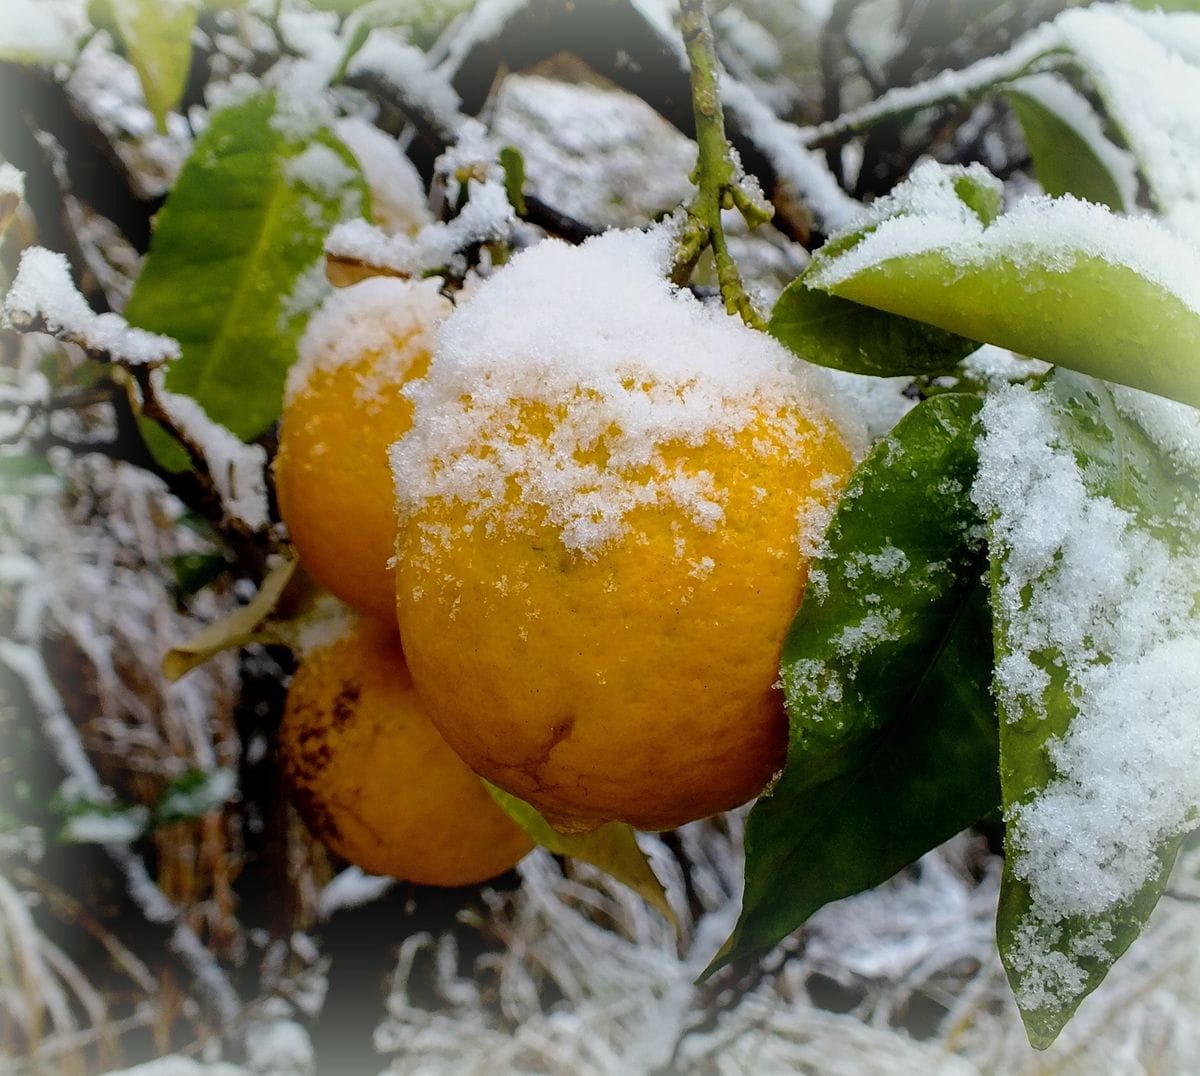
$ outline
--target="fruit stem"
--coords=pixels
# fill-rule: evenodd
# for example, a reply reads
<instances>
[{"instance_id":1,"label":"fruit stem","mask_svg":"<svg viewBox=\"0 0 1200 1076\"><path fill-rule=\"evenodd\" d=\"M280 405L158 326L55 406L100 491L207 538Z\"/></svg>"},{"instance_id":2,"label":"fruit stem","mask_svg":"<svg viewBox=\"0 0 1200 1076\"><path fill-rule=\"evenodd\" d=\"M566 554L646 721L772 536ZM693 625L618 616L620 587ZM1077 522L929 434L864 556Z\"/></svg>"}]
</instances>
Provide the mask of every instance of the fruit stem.
<instances>
[{"instance_id":1,"label":"fruit stem","mask_svg":"<svg viewBox=\"0 0 1200 1076\"><path fill-rule=\"evenodd\" d=\"M758 330L767 327L747 292L727 244L721 217L722 210L737 208L752 228L769 220L774 213L758 191L749 187L726 135L719 88L719 72L712 29L704 0L680 0L681 30L689 64L698 156L692 179L698 190L686 208L672 278L680 286L687 284L703 251L711 246L714 256L719 287L727 312L740 315L747 324Z\"/></svg>"}]
</instances>

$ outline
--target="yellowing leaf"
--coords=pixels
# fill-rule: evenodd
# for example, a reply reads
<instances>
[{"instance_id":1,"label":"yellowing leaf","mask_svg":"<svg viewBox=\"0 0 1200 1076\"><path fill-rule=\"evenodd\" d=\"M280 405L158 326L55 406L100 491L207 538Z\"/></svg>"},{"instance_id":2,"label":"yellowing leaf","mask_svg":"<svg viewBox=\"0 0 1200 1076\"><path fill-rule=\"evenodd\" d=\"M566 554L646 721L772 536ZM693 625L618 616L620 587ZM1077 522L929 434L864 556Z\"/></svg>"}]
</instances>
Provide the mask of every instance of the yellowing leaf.
<instances>
[{"instance_id":1,"label":"yellowing leaf","mask_svg":"<svg viewBox=\"0 0 1200 1076\"><path fill-rule=\"evenodd\" d=\"M256 595L250 602L227 617L204 628L188 641L170 649L163 659L163 671L169 680L177 680L218 653L258 641L278 641L263 631L264 624L280 604L297 571L298 561L289 559L282 562L265 577Z\"/></svg>"},{"instance_id":2,"label":"yellowing leaf","mask_svg":"<svg viewBox=\"0 0 1200 1076\"><path fill-rule=\"evenodd\" d=\"M636 892L667 919L678 932L682 928L668 901L663 887L638 844L633 829L624 823L610 822L586 834L570 836L559 833L532 806L485 781L485 786L496 801L526 832L536 843L553 853L577 859L597 867Z\"/></svg>"}]
</instances>

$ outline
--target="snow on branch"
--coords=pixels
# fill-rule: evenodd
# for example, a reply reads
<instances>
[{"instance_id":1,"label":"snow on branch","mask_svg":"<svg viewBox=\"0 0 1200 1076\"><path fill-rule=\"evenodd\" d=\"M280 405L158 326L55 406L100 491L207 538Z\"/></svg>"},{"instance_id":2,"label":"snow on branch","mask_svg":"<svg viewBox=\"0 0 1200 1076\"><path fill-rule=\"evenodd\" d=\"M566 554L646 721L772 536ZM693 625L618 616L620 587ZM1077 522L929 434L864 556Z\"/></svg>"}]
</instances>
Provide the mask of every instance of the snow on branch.
<instances>
[{"instance_id":1,"label":"snow on branch","mask_svg":"<svg viewBox=\"0 0 1200 1076\"><path fill-rule=\"evenodd\" d=\"M80 346L95 358L128 369L141 393L143 414L175 435L188 453L198 473L208 476L227 516L252 532L266 528L270 520L265 472L267 457L261 446L245 444L223 426L213 421L196 401L166 390L161 366L180 357L180 345L171 338L130 326L125 319L113 313L96 314L74 285L65 255L33 246L23 253L17 275L3 303L3 319L10 327L25 332L47 332L61 340Z\"/></svg>"},{"instance_id":2,"label":"snow on branch","mask_svg":"<svg viewBox=\"0 0 1200 1076\"><path fill-rule=\"evenodd\" d=\"M1001 83L1022 75L1062 65L1066 58L1062 33L1056 22L1040 26L1019 40L1009 52L987 57L958 71L945 71L917 85L893 88L869 103L822 124L798 129L803 143L812 146L862 131L886 119L905 115L948 102L968 101Z\"/></svg>"},{"instance_id":3,"label":"snow on branch","mask_svg":"<svg viewBox=\"0 0 1200 1076\"><path fill-rule=\"evenodd\" d=\"M146 412L174 430L195 461L202 462L228 515L252 531L263 530L269 523L268 493L265 472L268 457L262 446L243 442L224 426L212 420L201 406L192 398L171 392L164 387L162 371L154 371L142 386Z\"/></svg>"},{"instance_id":4,"label":"snow on branch","mask_svg":"<svg viewBox=\"0 0 1200 1076\"><path fill-rule=\"evenodd\" d=\"M406 276L420 276L454 264L460 252L475 244L505 239L510 235L517 219L504 185L503 171L498 162L498 150L477 120L463 118L457 142L439 158L435 170L447 179L452 196L456 186L465 182L468 199L462 210L449 222L434 222L423 227L414 236L390 235L362 219L344 222L334 227L324 243L327 255Z\"/></svg>"},{"instance_id":5,"label":"snow on branch","mask_svg":"<svg viewBox=\"0 0 1200 1076\"><path fill-rule=\"evenodd\" d=\"M93 353L99 353L122 365L133 366L161 364L180 357L179 344L171 338L131 327L125 319L114 313L96 314L74 285L66 256L40 247L30 247L23 253L16 276L6 296L3 307L4 320L15 329L22 331L45 331L58 338L78 345Z\"/></svg>"}]
</instances>

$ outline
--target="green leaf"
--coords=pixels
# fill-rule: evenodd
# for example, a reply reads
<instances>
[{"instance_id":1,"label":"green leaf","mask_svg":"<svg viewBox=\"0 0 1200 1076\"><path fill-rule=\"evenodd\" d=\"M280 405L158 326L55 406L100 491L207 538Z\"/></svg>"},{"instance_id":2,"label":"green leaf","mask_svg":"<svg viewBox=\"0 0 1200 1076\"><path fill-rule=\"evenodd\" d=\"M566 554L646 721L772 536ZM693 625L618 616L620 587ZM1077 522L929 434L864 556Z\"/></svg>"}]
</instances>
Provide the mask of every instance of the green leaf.
<instances>
[{"instance_id":1,"label":"green leaf","mask_svg":"<svg viewBox=\"0 0 1200 1076\"><path fill-rule=\"evenodd\" d=\"M754 805L747 822L745 894L740 922L710 969L779 941L826 903L872 887L988 813L999 804L996 719L990 695L991 635L978 516L970 500L980 401L972 395L947 394L925 401L900 422L856 470L827 530L825 549L813 563L807 594L783 647L782 676L791 727L787 764L777 786Z\"/></svg>"},{"instance_id":2,"label":"green leaf","mask_svg":"<svg viewBox=\"0 0 1200 1076\"><path fill-rule=\"evenodd\" d=\"M768 331L800 357L817 364L857 373L878 376L929 375L947 372L979 346L977 342L918 321L842 299L813 286L807 271L785 288L772 311ZM953 168L941 173L946 195L967 206L983 225L992 222L1000 211L1002 191L995 179L981 169ZM823 247L814 268L836 255L846 254L861 243L886 219L911 213L911 206L903 196L880 200L873 207L868 222L833 238Z\"/></svg>"},{"instance_id":3,"label":"green leaf","mask_svg":"<svg viewBox=\"0 0 1200 1076\"><path fill-rule=\"evenodd\" d=\"M512 146L504 146L499 152L499 160L504 172L505 187L508 200L518 214L523 215L526 211L524 196L525 178L525 169L523 156L518 149Z\"/></svg>"},{"instance_id":4,"label":"green leaf","mask_svg":"<svg viewBox=\"0 0 1200 1076\"><path fill-rule=\"evenodd\" d=\"M1115 145L1105 136L1100 119L1088 101L1059 76L1045 73L1023 78L1009 85L1005 94L1023 130L1039 183L1047 194L1058 196L1069 194L1125 213L1135 208L1137 185L1136 170L1129 154Z\"/></svg>"},{"instance_id":5,"label":"green leaf","mask_svg":"<svg viewBox=\"0 0 1200 1076\"><path fill-rule=\"evenodd\" d=\"M769 320L768 331L800 357L816 364L857 373L881 376L934 374L946 372L979 347L977 343L921 322L866 307L810 287L803 275L791 283L780 296Z\"/></svg>"},{"instance_id":6,"label":"green leaf","mask_svg":"<svg viewBox=\"0 0 1200 1076\"><path fill-rule=\"evenodd\" d=\"M992 416L980 486L989 511L1002 789L1007 830L1006 857L997 925L1000 951L1031 1042L1040 1049L1050 1045L1076 1009L1141 931L1163 890L1184 834L1195 825L1198 805L1181 806L1191 786L1174 772L1200 753L1200 735L1194 723L1200 628L1200 586L1195 567L1200 551L1200 485L1194 445L1200 444L1200 417L1182 408L1059 369L1037 390L1008 398L1028 408ZM1191 460L1178 431L1190 424Z\"/></svg>"},{"instance_id":7,"label":"green leaf","mask_svg":"<svg viewBox=\"0 0 1200 1076\"><path fill-rule=\"evenodd\" d=\"M198 4L182 0L107 0L108 13L113 19L129 60L138 73L147 105L161 132L166 132L166 115L178 104L186 84L191 58L191 35L198 13Z\"/></svg>"},{"instance_id":8,"label":"green leaf","mask_svg":"<svg viewBox=\"0 0 1200 1076\"><path fill-rule=\"evenodd\" d=\"M219 810L234 796L237 790L237 780L234 771L227 769L206 770L194 767L170 782L160 795L152 811L153 826L167 825L182 821L194 820Z\"/></svg>"},{"instance_id":9,"label":"green leaf","mask_svg":"<svg viewBox=\"0 0 1200 1076\"><path fill-rule=\"evenodd\" d=\"M555 854L577 859L597 867L636 892L648 903L655 908L679 931L680 925L662 886L637 842L633 829L624 823L609 822L583 835L564 835L550 826L535 808L485 781L485 786L494 799L525 831L537 844Z\"/></svg>"},{"instance_id":10,"label":"green leaf","mask_svg":"<svg viewBox=\"0 0 1200 1076\"><path fill-rule=\"evenodd\" d=\"M817 254L805 276L808 283L841 298L920 321L954 333L1194 405L1200 405L1200 253L1153 220L1116 217L1105 208L1071 199L1032 201L1017 206L988 226L971 222L950 198L930 198L922 211L885 220L847 249L837 244ZM927 190L934 165L918 167L910 184Z\"/></svg>"},{"instance_id":11,"label":"green leaf","mask_svg":"<svg viewBox=\"0 0 1200 1076\"><path fill-rule=\"evenodd\" d=\"M358 166L342 144L324 130L309 140L291 140L273 126L274 98L264 94L217 113L197 142L159 217L147 257L124 314L132 324L176 338L183 353L165 372L167 389L194 398L212 418L246 441L262 435L280 415L284 379L314 301L320 297L323 279L320 262L324 237L337 220L359 211L367 195ZM183 470L187 465L182 453L159 429L146 422L147 440L162 463Z\"/></svg>"},{"instance_id":12,"label":"green leaf","mask_svg":"<svg viewBox=\"0 0 1200 1076\"><path fill-rule=\"evenodd\" d=\"M169 563L175 579L174 591L177 598L183 600L193 596L236 566L223 555L218 553L189 553L172 557Z\"/></svg>"}]
</instances>

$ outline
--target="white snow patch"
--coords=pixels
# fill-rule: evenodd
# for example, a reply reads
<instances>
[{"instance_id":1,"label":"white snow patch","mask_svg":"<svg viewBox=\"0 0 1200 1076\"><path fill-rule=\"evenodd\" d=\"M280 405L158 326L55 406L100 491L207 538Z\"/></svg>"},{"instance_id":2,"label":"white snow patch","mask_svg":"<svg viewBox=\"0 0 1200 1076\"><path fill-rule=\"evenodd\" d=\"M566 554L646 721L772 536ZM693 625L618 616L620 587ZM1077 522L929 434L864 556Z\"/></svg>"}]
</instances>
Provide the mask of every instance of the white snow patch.
<instances>
[{"instance_id":1,"label":"white snow patch","mask_svg":"<svg viewBox=\"0 0 1200 1076\"><path fill-rule=\"evenodd\" d=\"M79 45L88 28L87 5L79 0L5 0L4 16L0 21L0 59L41 64L68 63L75 59Z\"/></svg>"},{"instance_id":2,"label":"white snow patch","mask_svg":"<svg viewBox=\"0 0 1200 1076\"><path fill-rule=\"evenodd\" d=\"M64 255L38 247L29 247L22 255L17 274L4 300L3 313L8 323L19 330L43 323L47 331L64 337L88 349L108 355L116 362L132 365L163 363L178 358L180 351L178 343L171 338L131 327L125 319L114 313L96 314L76 288L71 278L69 263Z\"/></svg>"},{"instance_id":3,"label":"white snow patch","mask_svg":"<svg viewBox=\"0 0 1200 1076\"><path fill-rule=\"evenodd\" d=\"M18 199L24 198L25 189L24 174L12 165L6 162L0 162L0 197L14 196Z\"/></svg>"},{"instance_id":4,"label":"white snow patch","mask_svg":"<svg viewBox=\"0 0 1200 1076\"><path fill-rule=\"evenodd\" d=\"M322 920L327 920L335 914L350 908L356 908L379 899L397 883L394 878L367 874L356 866L351 866L338 873L322 890L317 901L317 916Z\"/></svg>"},{"instance_id":5,"label":"white snow patch","mask_svg":"<svg viewBox=\"0 0 1200 1076\"><path fill-rule=\"evenodd\" d=\"M1054 23L1099 90L1105 106L1137 157L1156 205L1179 231L1200 243L1200 229L1193 230L1200 205L1200 113L1196 106L1200 93L1200 14L1185 12L1142 12L1116 5L1095 5L1083 10L1063 12Z\"/></svg>"},{"instance_id":6,"label":"white snow patch","mask_svg":"<svg viewBox=\"0 0 1200 1076\"><path fill-rule=\"evenodd\" d=\"M372 213L376 224L388 235L403 234L411 235L434 221L426 203L426 195L419 175L397 141L362 117L346 117L335 122L334 131L354 156L362 170L371 194Z\"/></svg>"},{"instance_id":7,"label":"white snow patch","mask_svg":"<svg viewBox=\"0 0 1200 1076\"><path fill-rule=\"evenodd\" d=\"M120 811L83 810L68 817L62 828L62 839L73 842L111 844L127 844L140 838L146 831L149 820L149 812L144 806L136 805Z\"/></svg>"},{"instance_id":8,"label":"white snow patch","mask_svg":"<svg viewBox=\"0 0 1200 1076\"><path fill-rule=\"evenodd\" d=\"M415 235L390 235L364 220L351 220L335 226L325 241L325 251L332 256L350 259L406 276L419 276L448 266L465 267L459 253L474 244L508 238L516 222L516 215L508 199L501 167L497 162L498 149L478 120L463 121L458 140L441 155L435 168L447 180L449 197L455 198L462 183L467 184L468 202L450 222L436 221L421 228Z\"/></svg>"}]
</instances>

